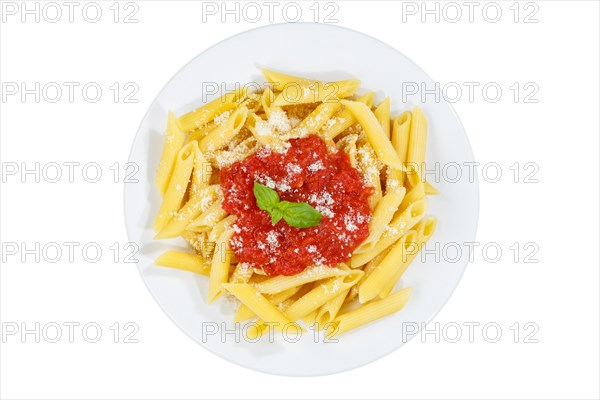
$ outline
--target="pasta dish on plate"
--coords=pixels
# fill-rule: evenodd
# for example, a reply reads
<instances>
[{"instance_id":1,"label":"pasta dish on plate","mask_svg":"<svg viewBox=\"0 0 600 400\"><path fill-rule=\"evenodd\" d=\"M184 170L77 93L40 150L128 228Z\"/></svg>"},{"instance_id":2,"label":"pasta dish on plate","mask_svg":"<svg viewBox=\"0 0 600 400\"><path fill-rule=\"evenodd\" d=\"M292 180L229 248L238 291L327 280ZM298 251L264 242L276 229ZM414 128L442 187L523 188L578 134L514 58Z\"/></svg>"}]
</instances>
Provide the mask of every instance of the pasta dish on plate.
<instances>
[{"instance_id":1,"label":"pasta dish on plate","mask_svg":"<svg viewBox=\"0 0 600 400\"><path fill-rule=\"evenodd\" d=\"M208 276L208 303L222 296L233 296L240 302L233 321L254 321L245 335L258 339L272 327L277 331L291 326L302 332L307 324L323 330L327 337L333 337L401 310L408 301L412 288L406 287L393 291L403 274L435 230L436 218L426 215L426 196L438 194L436 189L421 177L427 138L427 120L419 106L391 117L389 97L374 105L374 92L358 94L360 81L353 79L325 82L292 76L264 69L265 88L253 91L244 86L179 117L169 112L165 140L155 181L163 201L154 220L155 239L184 238L189 244L190 252L169 250L156 259L156 264Z\"/></svg>"}]
</instances>

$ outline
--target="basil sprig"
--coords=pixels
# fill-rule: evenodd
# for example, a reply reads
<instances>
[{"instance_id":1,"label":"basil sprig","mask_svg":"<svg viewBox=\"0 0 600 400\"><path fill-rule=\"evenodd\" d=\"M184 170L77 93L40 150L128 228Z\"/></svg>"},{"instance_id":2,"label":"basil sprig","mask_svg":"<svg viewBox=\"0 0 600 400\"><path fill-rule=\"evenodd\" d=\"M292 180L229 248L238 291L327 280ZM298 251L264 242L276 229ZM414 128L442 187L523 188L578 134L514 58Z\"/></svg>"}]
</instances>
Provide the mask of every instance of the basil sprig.
<instances>
[{"instance_id":1,"label":"basil sprig","mask_svg":"<svg viewBox=\"0 0 600 400\"><path fill-rule=\"evenodd\" d=\"M257 205L261 210L266 211L270 214L273 226L283 218L290 226L301 228L305 228L317 226L319 224L322 217L321 213L315 209L309 204L305 202L297 202L281 201L277 192L270 188L255 181L253 189L254 195L256 199Z\"/></svg>"}]
</instances>

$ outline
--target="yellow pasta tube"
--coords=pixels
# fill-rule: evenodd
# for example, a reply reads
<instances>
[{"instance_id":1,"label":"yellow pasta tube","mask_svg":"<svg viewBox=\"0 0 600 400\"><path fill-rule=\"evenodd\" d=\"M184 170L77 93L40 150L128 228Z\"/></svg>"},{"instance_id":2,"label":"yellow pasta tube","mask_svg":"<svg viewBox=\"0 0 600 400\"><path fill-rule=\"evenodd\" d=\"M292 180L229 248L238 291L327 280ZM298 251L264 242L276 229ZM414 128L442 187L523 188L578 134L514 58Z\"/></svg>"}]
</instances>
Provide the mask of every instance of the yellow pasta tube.
<instances>
[{"instance_id":1,"label":"yellow pasta tube","mask_svg":"<svg viewBox=\"0 0 600 400\"><path fill-rule=\"evenodd\" d=\"M273 103L274 106L283 107L298 104L304 104L320 102L330 102L337 103L340 98L346 97L352 94L358 89L360 82L357 80L342 81L325 83L320 82L307 84L297 83L293 83L284 87L282 92L278 95Z\"/></svg>"},{"instance_id":2,"label":"yellow pasta tube","mask_svg":"<svg viewBox=\"0 0 600 400\"><path fill-rule=\"evenodd\" d=\"M349 271L338 268L334 268L326 266L318 266L307 268L303 271L295 275L286 276L280 275L268 279L255 285L256 289L261 293L272 294L278 293L290 288L319 280L336 276L344 276L349 274Z\"/></svg>"},{"instance_id":3,"label":"yellow pasta tube","mask_svg":"<svg viewBox=\"0 0 600 400\"><path fill-rule=\"evenodd\" d=\"M260 101L262 108L267 116L268 118L271 114L272 108L273 107L272 103L274 102L275 98L275 96L271 89L267 87L264 91L261 96ZM280 110L280 108L278 107L274 107L278 110Z\"/></svg>"},{"instance_id":4,"label":"yellow pasta tube","mask_svg":"<svg viewBox=\"0 0 600 400\"><path fill-rule=\"evenodd\" d=\"M253 274L253 269L249 267L246 263L240 262L236 266L232 275L229 280L229 283L239 284L240 283L248 283L248 282Z\"/></svg>"},{"instance_id":5,"label":"yellow pasta tube","mask_svg":"<svg viewBox=\"0 0 600 400\"><path fill-rule=\"evenodd\" d=\"M338 98L342 98L350 96L354 94L360 85L360 81L355 79L351 79L326 83L316 80L289 75L266 69L262 69L263 74L267 80L275 90L284 91L289 87L312 88L316 91L327 92L322 94L312 92L310 96L306 96L308 101L304 102L309 103L319 101L323 101L323 98L328 98L334 96ZM320 98L320 100L310 100L315 98ZM293 104L297 102L282 104Z\"/></svg>"},{"instance_id":6,"label":"yellow pasta tube","mask_svg":"<svg viewBox=\"0 0 600 400\"><path fill-rule=\"evenodd\" d=\"M285 87L287 85L294 83L302 84L304 85L315 84L319 81L306 78L299 77L285 74L264 68L261 70L266 80L274 89L278 91L282 91Z\"/></svg>"},{"instance_id":7,"label":"yellow pasta tube","mask_svg":"<svg viewBox=\"0 0 600 400\"><path fill-rule=\"evenodd\" d=\"M252 318L256 316L256 314L246 306L242 303L238 308L234 317L233 321L235 322L239 322L247 320Z\"/></svg>"},{"instance_id":8,"label":"yellow pasta tube","mask_svg":"<svg viewBox=\"0 0 600 400\"><path fill-rule=\"evenodd\" d=\"M401 212L396 214L375 245L363 252L354 254L351 259L351 265L354 269L367 263L384 250L395 242L415 225L424 216L426 208L426 204L425 200L421 200L409 205L406 209Z\"/></svg>"},{"instance_id":9,"label":"yellow pasta tube","mask_svg":"<svg viewBox=\"0 0 600 400\"><path fill-rule=\"evenodd\" d=\"M231 256L232 252L229 246L229 240L233 234L233 230L229 229L223 232L219 237L216 243L215 251L212 260L209 279L208 294L208 303L212 303L222 292L222 285L228 281L229 270L231 261Z\"/></svg>"},{"instance_id":10,"label":"yellow pasta tube","mask_svg":"<svg viewBox=\"0 0 600 400\"><path fill-rule=\"evenodd\" d=\"M365 303L371 300L381 293L384 288L394 276L399 269L404 269L412 260L411 256L416 255L417 251L417 232L411 230L401 237L391 249L385 258L379 263L365 280L360 284L359 291L359 303Z\"/></svg>"},{"instance_id":11,"label":"yellow pasta tube","mask_svg":"<svg viewBox=\"0 0 600 400\"><path fill-rule=\"evenodd\" d=\"M261 117L254 113L250 113L246 121L246 126L250 131L256 140L263 145L270 146L270 147L282 145L283 142L281 137L274 132L268 121L262 119Z\"/></svg>"},{"instance_id":12,"label":"yellow pasta tube","mask_svg":"<svg viewBox=\"0 0 600 400\"><path fill-rule=\"evenodd\" d=\"M382 197L382 191L380 175L377 163L378 163L374 149L367 142L357 148L357 163L361 171L363 176L370 186L373 187L374 191L368 199L371 208L373 210Z\"/></svg>"},{"instance_id":13,"label":"yellow pasta tube","mask_svg":"<svg viewBox=\"0 0 600 400\"><path fill-rule=\"evenodd\" d=\"M194 160L194 164L192 174L192 180L191 191L190 196L196 196L200 195L205 188L209 186L213 170L211 165L203 154L196 145L196 149Z\"/></svg>"},{"instance_id":14,"label":"yellow pasta tube","mask_svg":"<svg viewBox=\"0 0 600 400\"><path fill-rule=\"evenodd\" d=\"M185 114L179 118L182 128L186 133L202 127L219 115L232 109L238 107L238 102L246 96L247 88L241 88L235 91L227 93L220 97L202 106L195 110Z\"/></svg>"},{"instance_id":15,"label":"yellow pasta tube","mask_svg":"<svg viewBox=\"0 0 600 400\"><path fill-rule=\"evenodd\" d=\"M275 90L282 91L288 86L295 84L303 86L314 86L319 84L324 85L334 85L338 90L334 93L338 98L342 98L350 96L357 90L360 84L360 80L352 79L326 83L316 80L289 75L266 69L262 69L263 74L267 80Z\"/></svg>"},{"instance_id":16,"label":"yellow pasta tube","mask_svg":"<svg viewBox=\"0 0 600 400\"><path fill-rule=\"evenodd\" d=\"M302 120L298 126L294 127L290 133L290 137L305 136L306 134L317 133L326 122L341 108L341 104L338 102L325 102L320 104L303 120Z\"/></svg>"},{"instance_id":17,"label":"yellow pasta tube","mask_svg":"<svg viewBox=\"0 0 600 400\"><path fill-rule=\"evenodd\" d=\"M390 138L390 98L386 97L383 102L379 104L377 108L375 109L374 114L377 119L382 127L385 134L387 138Z\"/></svg>"},{"instance_id":18,"label":"yellow pasta tube","mask_svg":"<svg viewBox=\"0 0 600 400\"><path fill-rule=\"evenodd\" d=\"M411 164L416 165L419 171L421 171L425 158L427 134L427 122L425 116L420 108L417 106L413 108L412 119L408 145L407 157L406 161Z\"/></svg>"},{"instance_id":19,"label":"yellow pasta tube","mask_svg":"<svg viewBox=\"0 0 600 400\"><path fill-rule=\"evenodd\" d=\"M321 329L328 323L333 321L337 315L341 307L344 303L344 301L350 290L351 289L347 289L328 302L321 306L314 316L314 320L313 323L316 323L318 328Z\"/></svg>"},{"instance_id":20,"label":"yellow pasta tube","mask_svg":"<svg viewBox=\"0 0 600 400\"><path fill-rule=\"evenodd\" d=\"M160 231L168 222L173 214L179 210L183 198L186 192L194 164L195 155L198 149L197 142L194 141L187 144L180 150L175 161L174 169L167 189L164 195L162 203L154 222L154 228L156 232Z\"/></svg>"},{"instance_id":21,"label":"yellow pasta tube","mask_svg":"<svg viewBox=\"0 0 600 400\"><path fill-rule=\"evenodd\" d=\"M221 169L226 167L237 161L242 160L255 151L258 146L256 139L252 136L245 139L231 150L225 150L225 149L214 152L208 153L211 156L210 161L217 165Z\"/></svg>"},{"instance_id":22,"label":"yellow pasta tube","mask_svg":"<svg viewBox=\"0 0 600 400\"><path fill-rule=\"evenodd\" d=\"M386 180L385 187L386 185L385 191L386 195L389 192L397 190L399 187L403 187L403 179L402 179L404 172L400 170L388 167L387 170Z\"/></svg>"},{"instance_id":23,"label":"yellow pasta tube","mask_svg":"<svg viewBox=\"0 0 600 400\"><path fill-rule=\"evenodd\" d=\"M373 91L370 91L359 97L356 101L366 104L370 109L373 106L374 102L375 94Z\"/></svg>"},{"instance_id":24,"label":"yellow pasta tube","mask_svg":"<svg viewBox=\"0 0 600 400\"><path fill-rule=\"evenodd\" d=\"M249 112L257 112L262 106L260 101L261 99L262 93L254 92L250 93L247 93L244 99L243 100L238 102L239 106L242 106L248 108Z\"/></svg>"},{"instance_id":25,"label":"yellow pasta tube","mask_svg":"<svg viewBox=\"0 0 600 400\"><path fill-rule=\"evenodd\" d=\"M240 107L232 113L224 124L218 125L199 141L199 149L204 152L217 150L226 145L239 131L244 126L248 113L248 109L244 107Z\"/></svg>"},{"instance_id":26,"label":"yellow pasta tube","mask_svg":"<svg viewBox=\"0 0 600 400\"><path fill-rule=\"evenodd\" d=\"M309 292L303 296L286 309L285 314L291 320L295 321L303 318L313 311L316 310L324 304L349 289L356 284L363 274L362 270L351 270L348 275L331 278L323 283L317 285Z\"/></svg>"},{"instance_id":27,"label":"yellow pasta tube","mask_svg":"<svg viewBox=\"0 0 600 400\"><path fill-rule=\"evenodd\" d=\"M355 310L339 315L329 327L326 332L326 336L330 338L339 335L366 324L391 314L399 311L404 307L408 300L413 288L405 288L383 299L366 304Z\"/></svg>"},{"instance_id":28,"label":"yellow pasta tube","mask_svg":"<svg viewBox=\"0 0 600 400\"><path fill-rule=\"evenodd\" d=\"M264 296L274 305L278 306L285 301L291 298L299 292L305 286L296 286L276 294ZM239 322L257 316L248 308L242 304L238 309L234 318L234 322Z\"/></svg>"},{"instance_id":29,"label":"yellow pasta tube","mask_svg":"<svg viewBox=\"0 0 600 400\"><path fill-rule=\"evenodd\" d=\"M257 339L264 335L268 330L268 325L265 321L261 319L257 319L254 324L250 325L250 326L247 332L247 338L252 340L253 339ZM277 307L280 311L284 311L290 304L291 300L287 300L282 303ZM295 323L291 323L299 332L305 332L305 330ZM274 326L276 330L279 325L277 322Z\"/></svg>"},{"instance_id":30,"label":"yellow pasta tube","mask_svg":"<svg viewBox=\"0 0 600 400\"><path fill-rule=\"evenodd\" d=\"M182 270L192 272L203 275L209 276L210 270L210 264L206 263L200 255L182 252L180 251L166 251L158 257L155 263L160 266L168 267Z\"/></svg>"},{"instance_id":31,"label":"yellow pasta tube","mask_svg":"<svg viewBox=\"0 0 600 400\"><path fill-rule=\"evenodd\" d=\"M350 134L345 136L336 143L336 147L343 152L348 155L352 167L357 168L358 164L357 158L358 159L357 149L356 142L357 144L358 135L354 134Z\"/></svg>"},{"instance_id":32,"label":"yellow pasta tube","mask_svg":"<svg viewBox=\"0 0 600 400\"><path fill-rule=\"evenodd\" d=\"M222 287L237 298L263 320L276 324L275 329L279 331L287 325L293 323L286 316L273 305L259 292L252 286L248 284L232 284L226 283L222 285Z\"/></svg>"},{"instance_id":33,"label":"yellow pasta tube","mask_svg":"<svg viewBox=\"0 0 600 400\"><path fill-rule=\"evenodd\" d=\"M391 221L394 215L398 209L406 193L406 189L400 186L388 191L377 204L369 223L369 236L357 250L357 252L365 251L374 246L378 242L386 227Z\"/></svg>"},{"instance_id":34,"label":"yellow pasta tube","mask_svg":"<svg viewBox=\"0 0 600 400\"><path fill-rule=\"evenodd\" d=\"M375 116L368 106L362 103L354 101L340 100L344 106L346 106L364 129L369 142L375 151L379 159L385 164L394 168L401 169L402 163L399 157Z\"/></svg>"},{"instance_id":35,"label":"yellow pasta tube","mask_svg":"<svg viewBox=\"0 0 600 400\"><path fill-rule=\"evenodd\" d=\"M176 159L179 152L185 141L185 134L181 125L173 112L169 111L168 116L167 128L162 152L156 178L157 186L161 195L164 195L167 189L175 164Z\"/></svg>"},{"instance_id":36,"label":"yellow pasta tube","mask_svg":"<svg viewBox=\"0 0 600 400\"><path fill-rule=\"evenodd\" d=\"M172 238L180 235L190 223L194 219L198 217L208 206L213 203L215 196L223 197L219 185L212 185L203 190L200 195L191 197L186 203L171 219L167 224L153 239L161 239Z\"/></svg>"},{"instance_id":37,"label":"yellow pasta tube","mask_svg":"<svg viewBox=\"0 0 600 400\"><path fill-rule=\"evenodd\" d=\"M198 253L204 256L206 241L206 233L204 232L200 233L188 231L184 231L181 235L192 248Z\"/></svg>"},{"instance_id":38,"label":"yellow pasta tube","mask_svg":"<svg viewBox=\"0 0 600 400\"><path fill-rule=\"evenodd\" d=\"M226 211L222 209L221 205L222 201L222 196L217 201L212 204L207 210L201 213L201 214L185 227L185 229L193 231L198 232L209 230L216 224L220 221L227 215Z\"/></svg>"},{"instance_id":39,"label":"yellow pasta tube","mask_svg":"<svg viewBox=\"0 0 600 400\"><path fill-rule=\"evenodd\" d=\"M405 210L409 205L425 198L425 194L424 185L421 181L418 184L408 191L402 202L399 207L399 210Z\"/></svg>"},{"instance_id":40,"label":"yellow pasta tube","mask_svg":"<svg viewBox=\"0 0 600 400\"><path fill-rule=\"evenodd\" d=\"M219 221L211 227L209 233L208 238L209 242L216 242L221 234L227 229L229 229L236 219L235 215L229 215Z\"/></svg>"},{"instance_id":41,"label":"yellow pasta tube","mask_svg":"<svg viewBox=\"0 0 600 400\"><path fill-rule=\"evenodd\" d=\"M426 217L418 223L414 228L417 234L416 243L417 241L418 248L409 255L407 261L401 265L394 275L386 284L378 296L382 298L387 296L392 290L407 268L412 262L416 256L422 249L426 242L430 239L434 232L437 225L437 220L433 217Z\"/></svg>"},{"instance_id":42,"label":"yellow pasta tube","mask_svg":"<svg viewBox=\"0 0 600 400\"><path fill-rule=\"evenodd\" d=\"M350 292L345 300L346 303L351 301L358 296L358 291L361 284L372 272L379 264L384 257L389 253L390 247L381 252L365 265L363 266L362 270L364 274L357 284L351 288Z\"/></svg>"},{"instance_id":43,"label":"yellow pasta tube","mask_svg":"<svg viewBox=\"0 0 600 400\"><path fill-rule=\"evenodd\" d=\"M195 140L195 141L199 141L208 134L211 130L215 128L216 124L213 122L211 122L199 128L194 130L188 134L186 141L186 143L188 143Z\"/></svg>"},{"instance_id":44,"label":"yellow pasta tube","mask_svg":"<svg viewBox=\"0 0 600 400\"><path fill-rule=\"evenodd\" d=\"M391 141L393 146L402 162L404 163L407 161L407 157L409 138L411 126L412 117L412 113L409 111L405 111L400 115L393 120L392 127Z\"/></svg>"},{"instance_id":45,"label":"yellow pasta tube","mask_svg":"<svg viewBox=\"0 0 600 400\"><path fill-rule=\"evenodd\" d=\"M320 130L319 135L327 140L332 140L344 131L356 123L356 120L348 108L343 109L325 123ZM374 97L374 92L370 92L359 97L356 101L364 103L369 107L371 107Z\"/></svg>"}]
</instances>

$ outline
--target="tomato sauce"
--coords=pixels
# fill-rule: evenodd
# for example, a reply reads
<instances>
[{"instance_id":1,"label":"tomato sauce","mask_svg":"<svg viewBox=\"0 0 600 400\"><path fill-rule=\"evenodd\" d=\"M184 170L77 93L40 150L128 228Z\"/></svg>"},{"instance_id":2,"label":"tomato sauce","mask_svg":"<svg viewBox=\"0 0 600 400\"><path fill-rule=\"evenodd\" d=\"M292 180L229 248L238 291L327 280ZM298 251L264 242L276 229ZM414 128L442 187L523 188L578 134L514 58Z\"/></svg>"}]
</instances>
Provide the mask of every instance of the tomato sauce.
<instances>
[{"instance_id":1,"label":"tomato sauce","mask_svg":"<svg viewBox=\"0 0 600 400\"><path fill-rule=\"evenodd\" d=\"M231 239L230 244L239 261L261 269L269 275L291 275L299 273L309 266L318 265L334 266L349 259L354 249L369 236L368 226L371 215L368 198L374 190L365 184L359 172L351 166L348 156L342 151L329 152L327 146L322 139L314 134L304 138L290 140L290 147L280 154L262 147L256 153L221 170L221 184L224 194L223 209L236 216L235 231ZM253 192L253 186L255 181L274 189L279 194L281 201L307 202L323 215L318 226L306 228L297 228L289 225L282 219L273 226L269 213L258 208Z\"/></svg>"}]
</instances>

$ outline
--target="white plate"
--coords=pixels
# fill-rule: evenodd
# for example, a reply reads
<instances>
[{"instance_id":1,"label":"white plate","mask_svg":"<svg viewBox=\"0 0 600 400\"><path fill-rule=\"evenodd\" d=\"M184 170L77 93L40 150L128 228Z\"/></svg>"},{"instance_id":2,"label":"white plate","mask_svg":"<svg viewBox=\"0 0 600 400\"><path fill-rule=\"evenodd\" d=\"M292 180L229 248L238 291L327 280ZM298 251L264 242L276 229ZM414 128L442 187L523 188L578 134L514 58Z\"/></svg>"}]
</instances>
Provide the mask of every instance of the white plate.
<instances>
[{"instance_id":1,"label":"white plate","mask_svg":"<svg viewBox=\"0 0 600 400\"><path fill-rule=\"evenodd\" d=\"M230 89L233 82L263 82L259 67L267 66L276 70L324 80L336 80L354 76L362 81L362 88L375 91L378 102L388 95L392 98L392 110L394 114L420 103L429 121L427 161L444 164L472 162L473 157L465 131L451 105L444 101L421 103L418 96L410 96L402 103L403 82L426 83L427 87L433 87L433 81L413 62L393 48L364 34L344 28L328 25L298 23L273 25L248 31L223 41L200 54L175 74L158 95L142 121L130 154L130 161L140 165L139 184L125 184L125 216L129 240L140 245L138 268L145 283L160 307L187 335L212 352L236 364L267 373L295 376L316 376L344 371L369 363L397 349L414 335L403 336L417 325L430 321L447 301L463 275L468 259L464 254L459 262L436 262L432 256L423 263L418 257L398 285L414 287L413 295L405 308L400 312L343 335L337 343L324 343L322 339L315 340L313 334L305 334L296 344L279 337L272 341L265 337L255 344L238 340L230 331L222 341L221 334L207 334L215 327L222 333L224 328L234 330L232 305L223 300L206 305L207 278L189 273L155 266L153 262L161 252L175 247L186 248L184 241L152 241L151 222L161 202L154 184L156 168L161 151L168 109L180 115L204 103L199 97L207 87L224 84ZM440 243L442 249L446 243L461 243L474 241L478 215L478 184L464 179L454 183L441 181L435 184L442 194L430 199L428 212L439 219L437 231L431 241Z\"/></svg>"}]
</instances>

